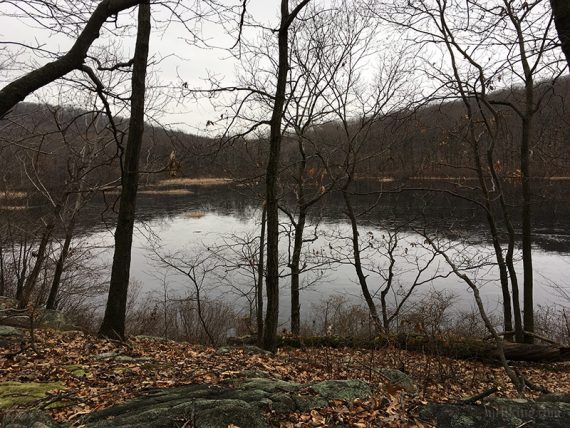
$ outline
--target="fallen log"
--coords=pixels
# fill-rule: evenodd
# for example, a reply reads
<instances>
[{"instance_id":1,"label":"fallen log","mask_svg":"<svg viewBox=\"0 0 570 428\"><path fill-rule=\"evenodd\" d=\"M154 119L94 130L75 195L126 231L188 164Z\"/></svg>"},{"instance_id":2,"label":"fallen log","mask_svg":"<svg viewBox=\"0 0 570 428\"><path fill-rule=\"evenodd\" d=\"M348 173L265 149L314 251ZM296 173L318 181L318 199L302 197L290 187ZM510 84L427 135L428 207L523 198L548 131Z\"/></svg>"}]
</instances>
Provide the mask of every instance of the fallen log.
<instances>
[{"instance_id":1,"label":"fallen log","mask_svg":"<svg viewBox=\"0 0 570 428\"><path fill-rule=\"evenodd\" d=\"M376 349L392 346L402 349L461 359L500 360L494 342L478 338L451 336L438 336L434 337L417 334L399 334L395 335L385 335L373 338L324 336L299 337L290 335L278 336L278 343L280 347L292 347L296 348L311 347L353 348ZM570 347L548 344L532 344L504 342L505 359L513 361L545 362L570 361ZM247 345L255 343L255 336L233 337L229 339L229 345Z\"/></svg>"},{"instance_id":2,"label":"fallen log","mask_svg":"<svg viewBox=\"0 0 570 428\"><path fill-rule=\"evenodd\" d=\"M570 347L566 347L550 344L531 344L519 343L505 342L503 346L504 346L505 357L509 360L518 361L541 362L570 361Z\"/></svg>"}]
</instances>

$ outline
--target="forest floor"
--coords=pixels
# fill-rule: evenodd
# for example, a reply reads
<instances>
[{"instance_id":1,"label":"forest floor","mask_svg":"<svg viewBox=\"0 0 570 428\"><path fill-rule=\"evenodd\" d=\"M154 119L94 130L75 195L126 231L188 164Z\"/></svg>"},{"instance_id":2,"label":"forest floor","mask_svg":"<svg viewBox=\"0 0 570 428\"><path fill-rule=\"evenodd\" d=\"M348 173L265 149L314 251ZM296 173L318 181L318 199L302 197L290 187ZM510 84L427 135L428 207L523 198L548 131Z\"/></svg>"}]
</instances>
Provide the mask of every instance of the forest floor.
<instances>
[{"instance_id":1,"label":"forest floor","mask_svg":"<svg viewBox=\"0 0 570 428\"><path fill-rule=\"evenodd\" d=\"M326 426L326 421L341 420L353 427L382 426L427 426L417 419L417 408L428 402L458 401L478 394L494 386L499 388L496 396L513 398L517 395L501 367L492 364L476 361L457 360L392 348L376 350L317 348L293 349L281 349L274 355L246 347L215 348L146 337L134 337L126 344L119 344L79 332L64 332L42 330L36 332L35 350L29 347L22 351L17 343L0 350L0 383L13 382L50 382L57 386L42 399L26 404L46 408L57 421L73 421L88 413L105 408L144 394L149 389L196 383L203 384L216 384L228 379L240 377L243 372L253 370L265 372L279 379L303 383L334 379L359 379L369 382L375 392L371 399L352 402L336 400L328 407L310 412L280 415L275 426ZM551 363L547 364L520 364L518 368L529 380L554 392L570 392L570 363ZM418 393L409 393L390 383L378 369L391 368L400 370L413 378Z\"/></svg>"}]
</instances>

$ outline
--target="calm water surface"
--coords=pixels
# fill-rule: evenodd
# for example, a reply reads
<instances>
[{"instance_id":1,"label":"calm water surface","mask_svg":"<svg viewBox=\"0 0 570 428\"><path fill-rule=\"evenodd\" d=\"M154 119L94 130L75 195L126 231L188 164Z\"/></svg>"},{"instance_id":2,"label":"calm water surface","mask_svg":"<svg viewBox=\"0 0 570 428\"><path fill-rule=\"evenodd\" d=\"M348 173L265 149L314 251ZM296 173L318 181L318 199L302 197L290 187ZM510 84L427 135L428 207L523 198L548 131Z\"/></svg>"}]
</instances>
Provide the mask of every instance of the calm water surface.
<instances>
[{"instance_id":1,"label":"calm water surface","mask_svg":"<svg viewBox=\"0 0 570 428\"><path fill-rule=\"evenodd\" d=\"M260 203L240 189L198 188L190 196L142 195L139 201L137 231L134 240L131 275L139 285L141 293L162 293L166 282L171 295L183 295L194 290L187 279L167 269L157 261L156 251L163 255L176 252L185 260L207 254L208 250L247 236L253 238L259 234ZM454 200L397 195L384 200L364 219L360 233L363 241L374 235L373 248L366 251L372 256L368 263L369 285L373 292L384 282L378 272L386 269L390 260L374 250L397 228L399 241L395 254L395 290L406 290L418 274L417 264L423 266L430 256L424 237L414 231L427 227L431 236L443 236L442 243L450 247L449 252L457 261L475 258L484 266L470 271L470 275L476 279L488 308L494 311L500 307L501 296L496 268L483 263L492 252L480 212L468 203L461 204ZM535 233L534 260L536 284L535 302L542 305L561 303L556 288L570 286L570 219L568 215L568 203L552 202L536 205L535 210ZM302 276L303 283L311 285L301 292L302 315L308 319L314 306L331 296L342 295L355 302L362 301L353 266L344 261L330 267L313 269ZM310 255L320 255L320 260L345 254L349 229L339 197L332 196L313 211L308 234L318 225L318 238L306 246ZM473 306L473 299L467 285L451 274L444 260L436 259L420 278L426 282L417 288L416 302L433 289L446 290L457 295L457 307ZM239 270L232 270L226 275L233 288L213 272L204 279L204 293L210 297L218 297L241 306L246 302L235 289L247 290L253 281ZM93 209L83 222L86 240L106 248L100 255L100 261L110 262L112 255L112 220L107 228L101 227L99 210ZM289 316L289 277L281 279L281 321L286 322ZM285 234L281 240L282 255L287 256L287 238ZM284 259L283 274L289 273ZM391 295L390 300L397 299L397 295ZM369 201L360 202L363 208Z\"/></svg>"}]
</instances>

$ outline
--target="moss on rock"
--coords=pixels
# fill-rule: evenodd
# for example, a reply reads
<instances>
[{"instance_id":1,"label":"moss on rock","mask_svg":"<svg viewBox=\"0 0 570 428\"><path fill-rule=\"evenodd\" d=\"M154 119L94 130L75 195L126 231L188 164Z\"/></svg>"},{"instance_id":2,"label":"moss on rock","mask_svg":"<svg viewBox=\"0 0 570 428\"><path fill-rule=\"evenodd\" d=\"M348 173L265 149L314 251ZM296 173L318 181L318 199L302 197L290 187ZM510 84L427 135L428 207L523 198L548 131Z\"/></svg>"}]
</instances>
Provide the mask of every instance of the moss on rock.
<instances>
[{"instance_id":1,"label":"moss on rock","mask_svg":"<svg viewBox=\"0 0 570 428\"><path fill-rule=\"evenodd\" d=\"M61 390L65 389L64 385L60 382L46 383L40 383L30 382L26 383L16 382L4 382L0 384L0 409L8 409L12 407L27 404L41 399L46 397L47 392L55 390Z\"/></svg>"}]
</instances>

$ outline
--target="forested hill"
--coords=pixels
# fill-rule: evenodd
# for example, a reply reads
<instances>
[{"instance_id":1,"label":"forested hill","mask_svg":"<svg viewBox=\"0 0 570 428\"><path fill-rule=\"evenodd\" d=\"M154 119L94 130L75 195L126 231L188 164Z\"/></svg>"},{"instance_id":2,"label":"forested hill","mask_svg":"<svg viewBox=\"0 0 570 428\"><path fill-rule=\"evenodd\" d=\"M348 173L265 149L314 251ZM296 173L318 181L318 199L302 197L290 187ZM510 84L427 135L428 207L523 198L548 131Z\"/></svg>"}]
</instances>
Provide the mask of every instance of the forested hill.
<instances>
[{"instance_id":1,"label":"forested hill","mask_svg":"<svg viewBox=\"0 0 570 428\"><path fill-rule=\"evenodd\" d=\"M47 185L57 185L65 181L73 165L89 168L91 180L101 183L115 181L120 173L118 158L120 153L109 122L104 114L67 107L22 103L2 122L0 153L3 187L14 189L28 188L30 184L28 175L35 170ZM467 122L463 104L459 101L443 101L431 103L414 111L403 111L378 121L362 146L358 175L362 177L388 177L399 179L422 177L460 177L474 175L471 170L473 151L465 139ZM147 125L141 157L142 183L148 183L173 175L184 177L220 177L251 178L260 177L264 171L267 144L264 138L234 141L230 144L221 144L218 140ZM542 82L537 92L542 100L535 119L531 146L532 173L533 177L554 177L566 175L570 167L570 158L564 155L570 135L570 79L564 78L553 84ZM502 105L499 109L502 121L494 152L495 164L507 175L518 176L520 120L512 107ZM331 123L313 129L311 137L317 147L332 160L342 161L343 149L337 139L338 127ZM299 156L295 138L285 135L282 156L283 166L295 165ZM495 98L518 105L522 92L496 93ZM128 120L117 118L114 123L119 141L127 128ZM90 155L89 166L84 165Z\"/></svg>"}]
</instances>

